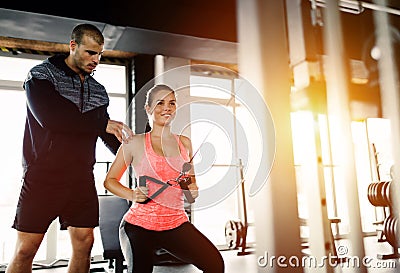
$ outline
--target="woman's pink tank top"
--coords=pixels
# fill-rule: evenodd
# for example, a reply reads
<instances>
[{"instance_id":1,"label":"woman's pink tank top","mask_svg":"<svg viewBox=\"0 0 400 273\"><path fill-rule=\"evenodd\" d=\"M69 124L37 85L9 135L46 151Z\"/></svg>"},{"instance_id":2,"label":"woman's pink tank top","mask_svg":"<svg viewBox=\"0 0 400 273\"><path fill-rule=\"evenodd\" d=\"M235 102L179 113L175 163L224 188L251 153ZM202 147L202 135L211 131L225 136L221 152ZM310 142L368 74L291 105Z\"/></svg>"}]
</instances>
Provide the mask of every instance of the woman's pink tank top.
<instances>
[{"instance_id":1,"label":"woman's pink tank top","mask_svg":"<svg viewBox=\"0 0 400 273\"><path fill-rule=\"evenodd\" d=\"M124 217L127 222L142 227L146 229L159 231L172 229L177 227L183 223L188 221L188 217L184 209L184 204L183 193L178 184L174 186L168 186L164 191L149 202L145 204L133 202L132 206L127 212ZM151 142L150 133L145 133L145 152L140 163L133 167L138 182L140 176L149 176L165 182L171 179L175 179L179 174L182 168L184 162L189 161L189 156L184 146L177 135L175 135L180 151L180 156L172 157L166 157L158 155L154 152ZM148 180L147 185L149 192L148 196L150 196L163 186Z\"/></svg>"}]
</instances>

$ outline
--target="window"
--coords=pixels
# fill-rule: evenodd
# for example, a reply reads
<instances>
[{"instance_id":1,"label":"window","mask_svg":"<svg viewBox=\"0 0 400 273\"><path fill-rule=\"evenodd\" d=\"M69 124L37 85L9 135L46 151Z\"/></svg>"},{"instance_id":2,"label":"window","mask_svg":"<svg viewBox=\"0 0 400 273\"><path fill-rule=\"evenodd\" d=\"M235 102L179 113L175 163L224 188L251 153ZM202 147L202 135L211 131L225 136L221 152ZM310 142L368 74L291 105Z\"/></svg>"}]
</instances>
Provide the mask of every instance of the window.
<instances>
[{"instance_id":1,"label":"window","mask_svg":"<svg viewBox=\"0 0 400 273\"><path fill-rule=\"evenodd\" d=\"M22 154L22 142L26 111L26 101L22 86L24 80L30 68L41 61L41 59L25 59L13 57L0 56L0 123L8 130L4 130L1 136L0 147L1 154L0 161L0 181L2 181L2 189L0 192L0 216L2 220L0 226L0 263L8 262L11 258L15 244L16 234L11 228L13 221L21 183L22 168L21 164ZM44 257L43 252L38 252L38 257Z\"/></svg>"},{"instance_id":2,"label":"window","mask_svg":"<svg viewBox=\"0 0 400 273\"><path fill-rule=\"evenodd\" d=\"M240 172L240 160L248 160L242 156L249 151L247 145L251 145L248 140L238 145L239 138L237 125L242 126L241 130L247 131L252 125L249 119L245 106L232 99L235 94L235 88L240 80L233 78L217 78L192 74L190 80L190 94L192 98L191 109L191 139L195 156L193 160L196 174L196 179L200 189L200 195L193 206L193 224L216 245L222 248L227 248L227 243L224 231L228 221L240 221L244 224L242 198L239 186L241 181ZM247 238L249 243L256 241L250 228ZM249 222L253 221L250 210Z\"/></svg>"},{"instance_id":3,"label":"window","mask_svg":"<svg viewBox=\"0 0 400 273\"><path fill-rule=\"evenodd\" d=\"M345 237L349 232L349 219L346 196L343 194L346 190L340 180L342 176L343 169L335 155L335 147L341 144L335 141L338 137L329 130L328 126L334 127L333 121L328 125L328 120L325 114L314 114L309 111L299 111L291 113L294 157L298 195L298 202L299 218L309 218L310 209L307 201L310 182L317 178L317 172L310 171L310 164L317 164L317 157L321 158L319 165L323 170L323 176L318 178L324 187L327 204L328 217L339 217L342 222L334 226L336 235ZM388 136L390 136L390 127L385 119L368 119L364 121L352 121L352 128L355 162L360 206L362 230L365 235L374 234L378 228L373 224L384 220L385 208L379 207L373 207L368 199L368 187L371 182L390 181L390 168L392 164ZM375 143L380 162L375 161L371 147ZM308 237L307 229L302 229L302 237ZM377 179L377 169L379 165L381 177ZM320 143L320 147L316 146Z\"/></svg>"}]
</instances>

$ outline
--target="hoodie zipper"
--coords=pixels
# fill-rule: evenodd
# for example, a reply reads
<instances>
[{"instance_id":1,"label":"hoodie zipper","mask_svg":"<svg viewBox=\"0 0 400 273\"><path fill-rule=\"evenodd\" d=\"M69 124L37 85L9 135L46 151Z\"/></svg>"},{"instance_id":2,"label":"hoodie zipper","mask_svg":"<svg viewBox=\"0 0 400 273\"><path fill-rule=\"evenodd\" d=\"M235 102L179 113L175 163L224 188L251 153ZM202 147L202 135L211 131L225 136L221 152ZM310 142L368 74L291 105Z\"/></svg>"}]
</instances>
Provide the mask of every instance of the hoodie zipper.
<instances>
[{"instance_id":1,"label":"hoodie zipper","mask_svg":"<svg viewBox=\"0 0 400 273\"><path fill-rule=\"evenodd\" d=\"M84 80L83 82L81 81L80 80L81 85L80 92L80 111L83 112L84 104Z\"/></svg>"}]
</instances>

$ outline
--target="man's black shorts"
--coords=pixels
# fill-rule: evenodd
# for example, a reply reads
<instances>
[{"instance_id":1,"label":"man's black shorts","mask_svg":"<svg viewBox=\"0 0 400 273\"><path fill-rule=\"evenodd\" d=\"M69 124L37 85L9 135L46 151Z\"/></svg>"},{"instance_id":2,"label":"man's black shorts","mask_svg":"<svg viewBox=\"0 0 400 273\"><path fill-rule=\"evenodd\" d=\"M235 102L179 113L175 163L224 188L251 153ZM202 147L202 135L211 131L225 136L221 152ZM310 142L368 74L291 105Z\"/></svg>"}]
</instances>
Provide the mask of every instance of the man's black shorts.
<instances>
[{"instance_id":1,"label":"man's black shorts","mask_svg":"<svg viewBox=\"0 0 400 273\"><path fill-rule=\"evenodd\" d=\"M79 176L52 175L45 176L43 175L28 175L24 178L16 211L16 215L12 227L19 231L34 233L45 233L53 220L59 217L60 229L67 229L68 226L77 227L88 227L93 228L99 225L99 208L97 192L95 186L93 175L85 175L85 179Z\"/></svg>"}]
</instances>

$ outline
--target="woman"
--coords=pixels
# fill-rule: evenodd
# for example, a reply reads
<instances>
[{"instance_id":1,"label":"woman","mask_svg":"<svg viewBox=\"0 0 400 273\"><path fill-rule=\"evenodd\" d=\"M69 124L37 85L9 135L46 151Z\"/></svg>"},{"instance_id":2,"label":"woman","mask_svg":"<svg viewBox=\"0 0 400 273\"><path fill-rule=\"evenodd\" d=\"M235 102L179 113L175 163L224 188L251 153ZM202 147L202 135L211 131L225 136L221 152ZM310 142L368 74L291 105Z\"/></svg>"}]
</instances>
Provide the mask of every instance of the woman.
<instances>
[{"instance_id":1,"label":"woman","mask_svg":"<svg viewBox=\"0 0 400 273\"><path fill-rule=\"evenodd\" d=\"M188 137L172 134L170 126L177 108L174 90L165 85L156 85L148 91L145 106L151 125L151 132L135 135L126 143L121 146L104 182L105 189L122 198L132 201L132 206L124 216L121 227L129 240L128 250L122 245L128 265L128 272L141 273L151 273L153 269L153 258L156 250L162 248L166 250L183 261L194 265L204 272L215 273L224 272L224 262L221 255L215 246L191 224L184 209L184 197L182 188L174 181L182 172L182 168L185 162L189 162L192 155L191 141ZM120 183L120 179L130 164L133 167L139 186L134 189L130 189ZM185 175L190 184L187 187L194 199L198 196L198 188L196 184L193 167Z\"/></svg>"}]
</instances>

